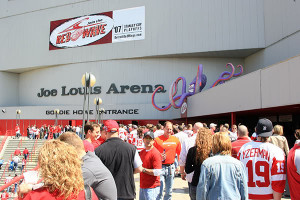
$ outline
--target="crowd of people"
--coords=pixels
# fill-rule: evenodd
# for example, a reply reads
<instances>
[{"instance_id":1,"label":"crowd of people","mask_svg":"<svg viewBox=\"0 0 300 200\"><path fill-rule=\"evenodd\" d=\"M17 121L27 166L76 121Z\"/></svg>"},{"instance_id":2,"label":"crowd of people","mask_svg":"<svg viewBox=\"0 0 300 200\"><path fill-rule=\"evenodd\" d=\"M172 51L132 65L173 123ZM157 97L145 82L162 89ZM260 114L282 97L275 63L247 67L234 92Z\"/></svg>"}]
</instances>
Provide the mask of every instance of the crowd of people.
<instances>
[{"instance_id":1,"label":"crowd of people","mask_svg":"<svg viewBox=\"0 0 300 200\"><path fill-rule=\"evenodd\" d=\"M39 127L35 125L31 125L33 126L28 126L26 130L27 137L30 139L57 139L62 133L67 132L69 131L74 132L78 135L83 139L82 128L82 126L81 125L77 126L65 125L64 127L61 125L43 125L40 127ZM15 137L18 138L21 136L20 128L18 124L17 124L15 128Z\"/></svg>"},{"instance_id":2,"label":"crowd of people","mask_svg":"<svg viewBox=\"0 0 300 200\"><path fill-rule=\"evenodd\" d=\"M259 120L255 128L255 132L250 137L248 129L245 125L235 125L223 124L219 125L212 123L208 126L204 123L186 124L174 124L168 121L164 124L140 126L130 124L125 126L113 120L106 120L103 125L92 122L88 122L84 127L84 134L80 135L81 131L75 128L60 131L53 139L46 142L39 153L39 170L43 179L43 184L36 188L25 183L20 186L19 193L19 199L35 199L43 195L49 199L55 199L59 197L63 199L84 199L85 195L89 194L91 199L134 199L136 194L134 174L140 173L140 184L139 199L144 200L162 199L167 200L172 199L174 177L178 175L187 182L190 200L199 199L281 199L282 194L290 195L292 199L300 199L300 194L297 190L300 186L300 129L295 131L296 142L294 147L290 150L286 139L283 135L283 127L279 125L274 126L270 120L264 118ZM286 175L289 179L286 185ZM77 166L77 162L82 164Z\"/></svg>"}]
</instances>

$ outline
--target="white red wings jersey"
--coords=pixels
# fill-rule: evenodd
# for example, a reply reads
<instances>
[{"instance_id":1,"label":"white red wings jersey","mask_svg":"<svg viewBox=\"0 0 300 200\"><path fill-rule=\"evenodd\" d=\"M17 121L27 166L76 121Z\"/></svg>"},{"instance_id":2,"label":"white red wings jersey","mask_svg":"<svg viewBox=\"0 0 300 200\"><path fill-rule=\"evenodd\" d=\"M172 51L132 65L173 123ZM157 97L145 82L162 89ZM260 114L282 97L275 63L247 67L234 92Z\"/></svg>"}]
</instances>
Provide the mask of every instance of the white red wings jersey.
<instances>
[{"instance_id":1,"label":"white red wings jersey","mask_svg":"<svg viewBox=\"0 0 300 200\"><path fill-rule=\"evenodd\" d=\"M7 177L5 180L5 184L9 183L13 178L11 177Z\"/></svg>"},{"instance_id":2,"label":"white red wings jersey","mask_svg":"<svg viewBox=\"0 0 300 200\"><path fill-rule=\"evenodd\" d=\"M280 193L283 193L285 185L286 176L285 161L285 156L283 151L278 147L270 143L264 143L256 141L252 141L242 146L238 154L238 158L246 167L246 171L248 179L248 187L249 199L273 199L273 190Z\"/></svg>"},{"instance_id":3,"label":"white red wings jersey","mask_svg":"<svg viewBox=\"0 0 300 200\"><path fill-rule=\"evenodd\" d=\"M16 125L15 130L17 133L21 131L20 130L19 126L17 126Z\"/></svg>"},{"instance_id":4,"label":"white red wings jersey","mask_svg":"<svg viewBox=\"0 0 300 200\"><path fill-rule=\"evenodd\" d=\"M9 196L10 195L6 192L3 192L1 195L1 199L7 199Z\"/></svg>"},{"instance_id":5,"label":"white red wings jersey","mask_svg":"<svg viewBox=\"0 0 300 200\"><path fill-rule=\"evenodd\" d=\"M144 145L143 138L133 138L132 144L136 146L138 152L139 152L145 148Z\"/></svg>"},{"instance_id":6,"label":"white red wings jersey","mask_svg":"<svg viewBox=\"0 0 300 200\"><path fill-rule=\"evenodd\" d=\"M123 128L119 128L119 138L123 140L123 141L126 140L127 140L127 134L128 134L126 130Z\"/></svg>"},{"instance_id":7,"label":"white red wings jersey","mask_svg":"<svg viewBox=\"0 0 300 200\"><path fill-rule=\"evenodd\" d=\"M137 138L137 130L134 130L130 132L127 137L129 143L132 144L133 144L134 137L135 138Z\"/></svg>"}]
</instances>

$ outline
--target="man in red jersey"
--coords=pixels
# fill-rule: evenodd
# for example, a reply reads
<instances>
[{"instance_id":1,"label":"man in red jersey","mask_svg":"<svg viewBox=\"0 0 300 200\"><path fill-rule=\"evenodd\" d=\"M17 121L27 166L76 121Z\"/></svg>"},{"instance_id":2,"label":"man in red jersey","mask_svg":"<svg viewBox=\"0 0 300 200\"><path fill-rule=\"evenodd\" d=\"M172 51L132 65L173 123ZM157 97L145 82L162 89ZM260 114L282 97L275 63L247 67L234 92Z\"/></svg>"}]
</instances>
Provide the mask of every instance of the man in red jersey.
<instances>
[{"instance_id":1,"label":"man in red jersey","mask_svg":"<svg viewBox=\"0 0 300 200\"><path fill-rule=\"evenodd\" d=\"M14 155L17 156L21 155L21 152L19 148L18 148L14 151Z\"/></svg>"},{"instance_id":2,"label":"man in red jersey","mask_svg":"<svg viewBox=\"0 0 300 200\"><path fill-rule=\"evenodd\" d=\"M142 173L140 173L140 194L139 196L140 200L151 200L155 199L156 200L159 194L160 190L160 177L162 170L162 164L161 155L159 151L153 146L154 142L154 133L149 131L145 133L143 139L145 147L140 153L140 156L143 163L142 167L143 167Z\"/></svg>"},{"instance_id":3,"label":"man in red jersey","mask_svg":"<svg viewBox=\"0 0 300 200\"><path fill-rule=\"evenodd\" d=\"M291 199L300 199L300 194L299 190L300 186L300 129L296 129L298 130L295 130L295 136L297 140L296 141L294 146L289 152L287 160L287 170L288 182L290 190L290 193Z\"/></svg>"},{"instance_id":4,"label":"man in red jersey","mask_svg":"<svg viewBox=\"0 0 300 200\"><path fill-rule=\"evenodd\" d=\"M238 128L238 133L237 131L238 136L237 140L233 142L232 143L232 157L237 158L237 155L241 147L245 144L251 141L251 140L248 136L248 130L246 126L242 125L241 124Z\"/></svg>"},{"instance_id":5,"label":"man in red jersey","mask_svg":"<svg viewBox=\"0 0 300 200\"><path fill-rule=\"evenodd\" d=\"M23 155L25 159L26 161L29 154L29 152L27 148L25 146L24 152L23 150Z\"/></svg>"},{"instance_id":6,"label":"man in red jersey","mask_svg":"<svg viewBox=\"0 0 300 200\"><path fill-rule=\"evenodd\" d=\"M240 150L237 157L244 165L246 169L248 177L248 189L249 199L269 199L280 200L284 191L285 185L286 176L285 157L283 150L273 144L269 143L269 138L273 133L273 126L271 121L265 118L258 120L256 128L257 137L257 141L252 141L243 145Z\"/></svg>"},{"instance_id":7,"label":"man in red jersey","mask_svg":"<svg viewBox=\"0 0 300 200\"><path fill-rule=\"evenodd\" d=\"M172 136L173 129L173 125L171 122L167 121L164 126L164 134L156 138L155 137L154 147L156 147L158 151L162 154L162 173L160 177L160 191L158 199L162 199L163 193L164 183L165 181L165 192L164 199L167 200L172 199L172 188L174 180L175 172L175 166L174 164L176 153L179 157L181 149L181 145L179 139L174 136Z\"/></svg>"}]
</instances>

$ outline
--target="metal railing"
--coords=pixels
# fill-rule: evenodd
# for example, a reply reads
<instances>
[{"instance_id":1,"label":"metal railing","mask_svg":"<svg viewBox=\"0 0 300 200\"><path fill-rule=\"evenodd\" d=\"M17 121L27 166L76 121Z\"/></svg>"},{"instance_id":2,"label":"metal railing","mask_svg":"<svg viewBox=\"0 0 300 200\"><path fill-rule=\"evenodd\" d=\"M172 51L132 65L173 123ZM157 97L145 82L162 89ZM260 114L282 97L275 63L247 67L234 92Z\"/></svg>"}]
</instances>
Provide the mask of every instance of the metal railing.
<instances>
[{"instance_id":1,"label":"metal railing","mask_svg":"<svg viewBox=\"0 0 300 200\"><path fill-rule=\"evenodd\" d=\"M19 181L24 178L24 175L23 174L19 176L14 178L8 183L7 183L0 187L0 191L2 191L9 187L11 185ZM29 171L36 171L38 169L38 165L33 169ZM40 179L39 183L41 181Z\"/></svg>"},{"instance_id":2,"label":"metal railing","mask_svg":"<svg viewBox=\"0 0 300 200\"><path fill-rule=\"evenodd\" d=\"M12 155L13 157L14 153L13 151L10 156L10 158L6 165L1 177L0 180L1 182L3 179L4 176L5 178L5 174L7 170L8 172L8 167L10 164L12 160ZM17 148L20 148L20 146L22 143L22 137L19 143Z\"/></svg>"},{"instance_id":3,"label":"metal railing","mask_svg":"<svg viewBox=\"0 0 300 200\"><path fill-rule=\"evenodd\" d=\"M35 154L36 149L36 145L38 140L35 140L34 146L33 146L30 157L30 161L32 162L32 158L33 154ZM27 165L27 162L26 163Z\"/></svg>"}]
</instances>

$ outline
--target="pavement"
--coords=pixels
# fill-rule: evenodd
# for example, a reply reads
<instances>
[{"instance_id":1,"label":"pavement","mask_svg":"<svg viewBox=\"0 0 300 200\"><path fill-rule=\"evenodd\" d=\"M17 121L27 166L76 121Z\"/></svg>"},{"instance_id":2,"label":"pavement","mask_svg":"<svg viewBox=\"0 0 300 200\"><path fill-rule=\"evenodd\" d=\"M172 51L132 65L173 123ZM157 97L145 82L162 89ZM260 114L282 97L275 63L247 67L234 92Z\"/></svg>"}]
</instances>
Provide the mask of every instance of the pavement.
<instances>
[{"instance_id":1,"label":"pavement","mask_svg":"<svg viewBox=\"0 0 300 200\"><path fill-rule=\"evenodd\" d=\"M188 200L190 199L188 193L188 184L187 182L182 180L181 177L175 177L175 180L173 186L172 200ZM136 192L136 199L139 199L139 187L140 181L139 174L135 174L135 178Z\"/></svg>"},{"instance_id":2,"label":"pavement","mask_svg":"<svg viewBox=\"0 0 300 200\"><path fill-rule=\"evenodd\" d=\"M188 200L190 199L188 193L188 184L185 180L184 182L180 177L175 177L174 183L173 185L173 189L172 200ZM136 190L137 196L136 194L136 199L139 199L139 187L140 181L139 183L140 177L139 179L139 174L135 174L135 180ZM282 200L289 200L292 198L282 198Z\"/></svg>"}]
</instances>

